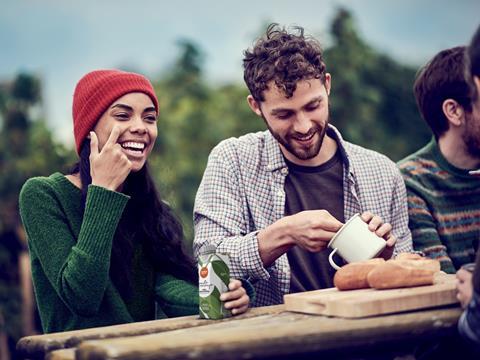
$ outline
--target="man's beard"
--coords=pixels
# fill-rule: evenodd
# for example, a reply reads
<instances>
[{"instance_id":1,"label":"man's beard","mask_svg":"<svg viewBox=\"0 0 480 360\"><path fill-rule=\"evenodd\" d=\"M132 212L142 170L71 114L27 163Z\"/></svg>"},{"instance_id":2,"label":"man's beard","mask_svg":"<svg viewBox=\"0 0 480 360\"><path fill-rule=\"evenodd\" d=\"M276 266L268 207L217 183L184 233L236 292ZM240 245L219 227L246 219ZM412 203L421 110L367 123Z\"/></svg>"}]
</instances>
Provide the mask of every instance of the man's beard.
<instances>
[{"instance_id":1,"label":"man's beard","mask_svg":"<svg viewBox=\"0 0 480 360\"><path fill-rule=\"evenodd\" d=\"M466 115L466 119L467 125L464 132L462 136L466 149L467 153L471 156L475 158L480 159L480 119L476 119L472 113Z\"/></svg>"},{"instance_id":2,"label":"man's beard","mask_svg":"<svg viewBox=\"0 0 480 360\"><path fill-rule=\"evenodd\" d=\"M308 160L313 158L319 154L325 136L329 121L328 117L323 128L316 124L311 128L309 130L307 134L302 134L295 132L288 133L285 137L283 137L272 129L269 125L262 113L262 118L263 118L268 128L272 135L286 150L297 158L301 160ZM301 146L298 142L295 142L295 138L308 138L313 135L314 138L317 133L319 138L312 144L308 147Z\"/></svg>"}]
</instances>

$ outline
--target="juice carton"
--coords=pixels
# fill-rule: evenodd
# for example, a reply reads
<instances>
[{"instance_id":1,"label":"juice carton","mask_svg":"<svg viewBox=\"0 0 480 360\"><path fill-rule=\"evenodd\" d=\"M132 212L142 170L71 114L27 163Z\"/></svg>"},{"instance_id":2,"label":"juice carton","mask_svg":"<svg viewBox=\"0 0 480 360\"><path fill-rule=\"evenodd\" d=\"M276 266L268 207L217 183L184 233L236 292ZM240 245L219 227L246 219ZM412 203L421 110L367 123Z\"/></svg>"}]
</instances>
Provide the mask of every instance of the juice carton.
<instances>
[{"instance_id":1,"label":"juice carton","mask_svg":"<svg viewBox=\"0 0 480 360\"><path fill-rule=\"evenodd\" d=\"M198 260L199 284L199 312L200 318L209 319L221 319L231 316L231 311L224 308L224 304L220 299L220 295L228 290L228 286L230 279L230 270L229 272L230 262L228 254L221 254L216 252L216 245L210 244L203 247Z\"/></svg>"}]
</instances>

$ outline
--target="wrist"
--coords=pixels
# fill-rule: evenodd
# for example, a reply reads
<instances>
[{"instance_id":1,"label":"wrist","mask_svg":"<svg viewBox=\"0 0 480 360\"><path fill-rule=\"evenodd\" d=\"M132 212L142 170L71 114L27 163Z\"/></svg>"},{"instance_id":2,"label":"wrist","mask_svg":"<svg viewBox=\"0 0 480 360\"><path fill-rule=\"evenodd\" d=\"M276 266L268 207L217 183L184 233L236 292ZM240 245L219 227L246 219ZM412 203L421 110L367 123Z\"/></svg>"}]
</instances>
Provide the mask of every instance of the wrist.
<instances>
[{"instance_id":1,"label":"wrist","mask_svg":"<svg viewBox=\"0 0 480 360\"><path fill-rule=\"evenodd\" d=\"M97 186L97 187L101 187L107 190L112 191L116 191L116 189L117 187L112 184L107 184L101 181L97 181L92 178L91 186L92 185Z\"/></svg>"},{"instance_id":2,"label":"wrist","mask_svg":"<svg viewBox=\"0 0 480 360\"><path fill-rule=\"evenodd\" d=\"M262 261L265 267L269 266L278 258L285 253L292 247L295 245L294 237L290 235L290 230L291 228L288 221L283 218L259 231L257 235L259 253Z\"/></svg>"},{"instance_id":3,"label":"wrist","mask_svg":"<svg viewBox=\"0 0 480 360\"><path fill-rule=\"evenodd\" d=\"M292 236L292 227L289 221L288 222L288 217L284 217L263 229L259 231L258 235L259 241L268 241L273 243L279 247L284 247L286 246L291 247L296 245L294 236Z\"/></svg>"},{"instance_id":4,"label":"wrist","mask_svg":"<svg viewBox=\"0 0 480 360\"><path fill-rule=\"evenodd\" d=\"M98 187L104 188L104 189L112 191L113 190L109 187L100 183L98 183L92 182L91 185Z\"/></svg>"}]
</instances>

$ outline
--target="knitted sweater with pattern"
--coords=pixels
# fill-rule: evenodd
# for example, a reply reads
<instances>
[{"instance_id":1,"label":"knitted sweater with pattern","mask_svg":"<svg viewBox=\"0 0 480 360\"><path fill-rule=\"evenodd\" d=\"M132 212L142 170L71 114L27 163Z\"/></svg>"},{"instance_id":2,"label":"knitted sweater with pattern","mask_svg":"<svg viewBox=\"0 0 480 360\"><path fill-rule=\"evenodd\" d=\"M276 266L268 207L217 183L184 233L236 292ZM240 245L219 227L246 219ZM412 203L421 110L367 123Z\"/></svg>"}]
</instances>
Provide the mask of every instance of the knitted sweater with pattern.
<instances>
[{"instance_id":1,"label":"knitted sweater with pattern","mask_svg":"<svg viewBox=\"0 0 480 360\"><path fill-rule=\"evenodd\" d=\"M196 286L167 274L156 274L152 263L137 257L142 254L141 249L135 252L138 261L133 260L133 279L142 279L139 283L134 284L133 298L124 300L109 277L110 259L113 239L118 224L129 197L123 194L92 185L88 189L86 205L83 212L81 197L81 191L59 172L47 177L39 177L28 180L22 188L19 201L21 217L27 234L30 253L33 282L43 329L46 333L110 325L165 317L189 315L198 313L198 290ZM155 313L155 300L158 304Z\"/></svg>"},{"instance_id":2,"label":"knitted sweater with pattern","mask_svg":"<svg viewBox=\"0 0 480 360\"><path fill-rule=\"evenodd\" d=\"M442 154L434 138L427 145L415 153L402 160L398 164L405 181L408 195L409 225L412 234L414 249L423 251L427 256L441 261L442 270L452 274L465 263L474 262L480 234L480 177L469 174L468 170L460 169L449 163Z\"/></svg>"}]
</instances>

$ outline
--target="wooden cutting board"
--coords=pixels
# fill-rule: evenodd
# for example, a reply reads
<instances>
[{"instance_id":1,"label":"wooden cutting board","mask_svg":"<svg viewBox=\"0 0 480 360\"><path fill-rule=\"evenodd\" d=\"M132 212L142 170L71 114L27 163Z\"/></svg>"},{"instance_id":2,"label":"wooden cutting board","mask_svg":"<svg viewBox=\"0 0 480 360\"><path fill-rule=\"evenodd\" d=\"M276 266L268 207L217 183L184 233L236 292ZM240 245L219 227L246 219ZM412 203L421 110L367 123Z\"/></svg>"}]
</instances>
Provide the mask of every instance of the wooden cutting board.
<instances>
[{"instance_id":1,"label":"wooden cutting board","mask_svg":"<svg viewBox=\"0 0 480 360\"><path fill-rule=\"evenodd\" d=\"M357 318L426 308L457 303L455 284L456 286L455 275L442 274L436 278L434 285L407 288L383 290L367 289L340 291L334 288L284 295L285 310L291 311L349 318Z\"/></svg>"}]
</instances>

